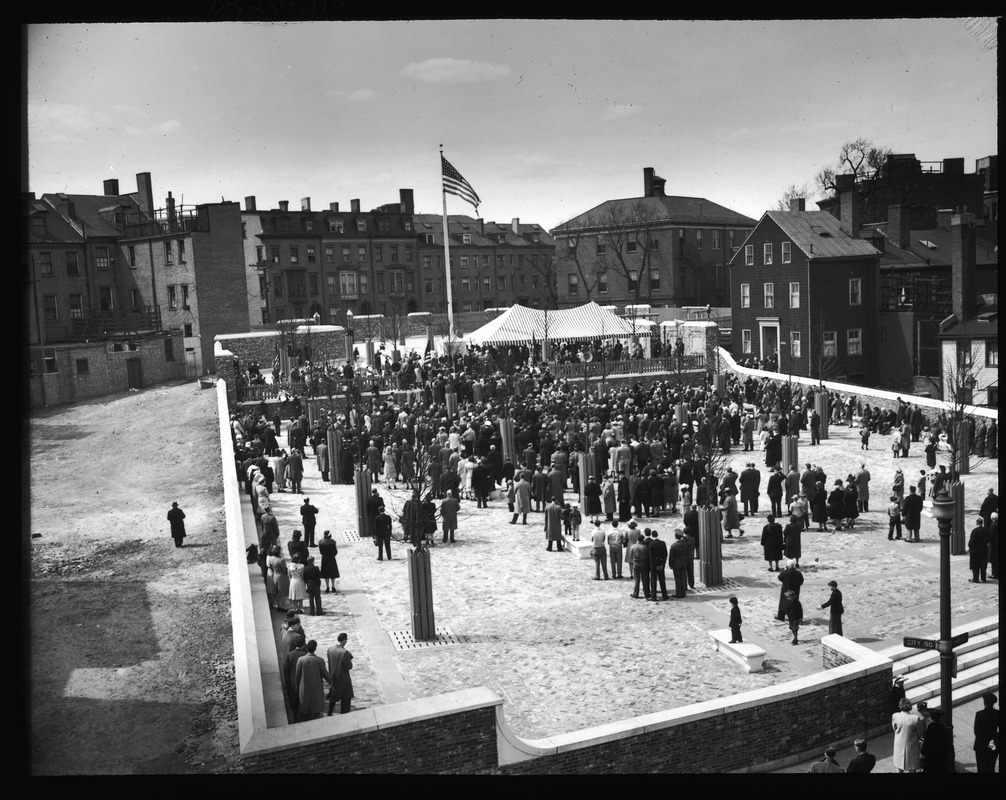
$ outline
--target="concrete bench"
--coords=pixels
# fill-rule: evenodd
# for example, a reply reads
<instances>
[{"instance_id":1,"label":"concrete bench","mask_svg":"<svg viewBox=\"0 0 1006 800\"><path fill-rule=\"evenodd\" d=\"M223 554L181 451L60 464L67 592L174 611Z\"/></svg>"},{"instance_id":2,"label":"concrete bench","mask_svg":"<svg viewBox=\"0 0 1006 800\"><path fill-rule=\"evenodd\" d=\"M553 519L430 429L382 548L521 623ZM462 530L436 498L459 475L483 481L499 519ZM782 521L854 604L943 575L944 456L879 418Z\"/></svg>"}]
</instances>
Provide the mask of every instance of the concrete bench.
<instances>
[{"instance_id":1,"label":"concrete bench","mask_svg":"<svg viewBox=\"0 0 1006 800\"><path fill-rule=\"evenodd\" d=\"M564 547L581 559L592 559L591 553L593 546L591 538L582 536L583 526L581 526L581 537L579 541L574 541L570 535L564 535Z\"/></svg>"},{"instance_id":2,"label":"concrete bench","mask_svg":"<svg viewBox=\"0 0 1006 800\"><path fill-rule=\"evenodd\" d=\"M745 668L747 672L760 672L763 668L763 661L767 651L755 644L747 642L731 643L731 633L729 629L708 631L714 642L714 648Z\"/></svg>"}]
</instances>

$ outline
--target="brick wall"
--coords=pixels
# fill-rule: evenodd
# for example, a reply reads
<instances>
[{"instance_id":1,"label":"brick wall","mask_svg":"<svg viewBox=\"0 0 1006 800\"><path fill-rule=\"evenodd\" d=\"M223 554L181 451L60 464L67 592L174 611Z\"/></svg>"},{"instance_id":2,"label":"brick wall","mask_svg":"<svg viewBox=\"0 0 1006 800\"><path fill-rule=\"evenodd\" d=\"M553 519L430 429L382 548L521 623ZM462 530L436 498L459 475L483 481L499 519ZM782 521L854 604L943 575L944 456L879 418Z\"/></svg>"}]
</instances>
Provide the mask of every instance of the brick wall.
<instances>
[{"instance_id":1,"label":"brick wall","mask_svg":"<svg viewBox=\"0 0 1006 800\"><path fill-rule=\"evenodd\" d=\"M330 773L437 774L485 774L498 772L495 720L495 707L488 707L328 740L305 742L282 750L246 756L243 760L245 772L253 773L320 774Z\"/></svg>"}]
</instances>

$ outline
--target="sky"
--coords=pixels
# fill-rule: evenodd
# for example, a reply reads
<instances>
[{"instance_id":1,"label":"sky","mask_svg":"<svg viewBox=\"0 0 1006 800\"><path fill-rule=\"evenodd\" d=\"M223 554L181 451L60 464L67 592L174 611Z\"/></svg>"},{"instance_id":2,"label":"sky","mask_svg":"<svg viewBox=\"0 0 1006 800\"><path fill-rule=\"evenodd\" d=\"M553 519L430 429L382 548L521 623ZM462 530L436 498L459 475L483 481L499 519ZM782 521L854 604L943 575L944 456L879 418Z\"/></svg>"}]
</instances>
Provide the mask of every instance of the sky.
<instances>
[{"instance_id":1,"label":"sky","mask_svg":"<svg viewBox=\"0 0 1006 800\"><path fill-rule=\"evenodd\" d=\"M136 191L136 173L151 172L155 205L162 208L168 192L185 205L256 197L258 209L274 209L285 199L293 210L308 196L315 210L358 198L364 211L399 201L399 189L412 188L417 213L442 213L439 148L482 198L478 211L460 198L447 195L447 212L553 227L610 199L641 197L646 166L666 180L666 194L701 197L756 219L776 205L790 185L807 186L809 200L820 197L813 178L822 167L836 166L840 146L859 137L927 162L962 156L969 174L978 158L997 153L997 43L966 18L927 19L698 21L546 20L455 20L256 23L161 23L29 25L27 32L29 191L101 194L104 179L118 178L121 194Z\"/></svg>"}]
</instances>

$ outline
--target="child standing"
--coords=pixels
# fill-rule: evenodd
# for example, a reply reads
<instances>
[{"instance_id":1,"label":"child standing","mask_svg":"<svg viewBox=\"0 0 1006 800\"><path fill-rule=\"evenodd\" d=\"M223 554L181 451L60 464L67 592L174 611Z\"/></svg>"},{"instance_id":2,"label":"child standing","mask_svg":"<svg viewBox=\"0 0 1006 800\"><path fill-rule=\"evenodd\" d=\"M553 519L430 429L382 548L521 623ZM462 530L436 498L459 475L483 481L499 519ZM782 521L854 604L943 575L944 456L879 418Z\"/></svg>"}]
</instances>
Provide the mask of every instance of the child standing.
<instances>
[{"instance_id":1,"label":"child standing","mask_svg":"<svg viewBox=\"0 0 1006 800\"><path fill-rule=\"evenodd\" d=\"M743 641L741 631L742 620L738 600L735 596L730 596L729 601L731 606L729 622L729 626L731 633L731 643L739 643Z\"/></svg>"},{"instance_id":2,"label":"child standing","mask_svg":"<svg viewBox=\"0 0 1006 800\"><path fill-rule=\"evenodd\" d=\"M569 525L572 531L572 535L573 541L580 541L579 530L582 519L581 513L577 504L573 504L569 516Z\"/></svg>"},{"instance_id":3,"label":"child standing","mask_svg":"<svg viewBox=\"0 0 1006 800\"><path fill-rule=\"evenodd\" d=\"M561 515L565 535L569 536L571 532L571 508L569 503L564 503Z\"/></svg>"},{"instance_id":4,"label":"child standing","mask_svg":"<svg viewBox=\"0 0 1006 800\"><path fill-rule=\"evenodd\" d=\"M861 450L869 450L869 440L871 432L869 426L864 426L861 431Z\"/></svg>"}]
</instances>

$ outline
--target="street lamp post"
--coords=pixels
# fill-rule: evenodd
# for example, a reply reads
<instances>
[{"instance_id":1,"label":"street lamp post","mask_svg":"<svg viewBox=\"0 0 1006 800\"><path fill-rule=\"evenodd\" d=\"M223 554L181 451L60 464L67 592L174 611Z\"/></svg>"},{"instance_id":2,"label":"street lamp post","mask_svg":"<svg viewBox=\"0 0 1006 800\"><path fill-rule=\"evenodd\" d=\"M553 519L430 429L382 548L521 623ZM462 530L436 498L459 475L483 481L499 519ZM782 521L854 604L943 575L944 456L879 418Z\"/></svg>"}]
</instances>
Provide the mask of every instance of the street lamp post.
<instances>
[{"instance_id":1,"label":"street lamp post","mask_svg":"<svg viewBox=\"0 0 1006 800\"><path fill-rule=\"evenodd\" d=\"M933 499L933 516L937 521L940 539L940 637L938 647L940 657L941 693L941 704L950 741L949 764L950 772L956 772L952 717L953 703L952 694L953 652L954 644L951 631L951 590L950 571L951 537L956 503L944 485Z\"/></svg>"}]
</instances>

